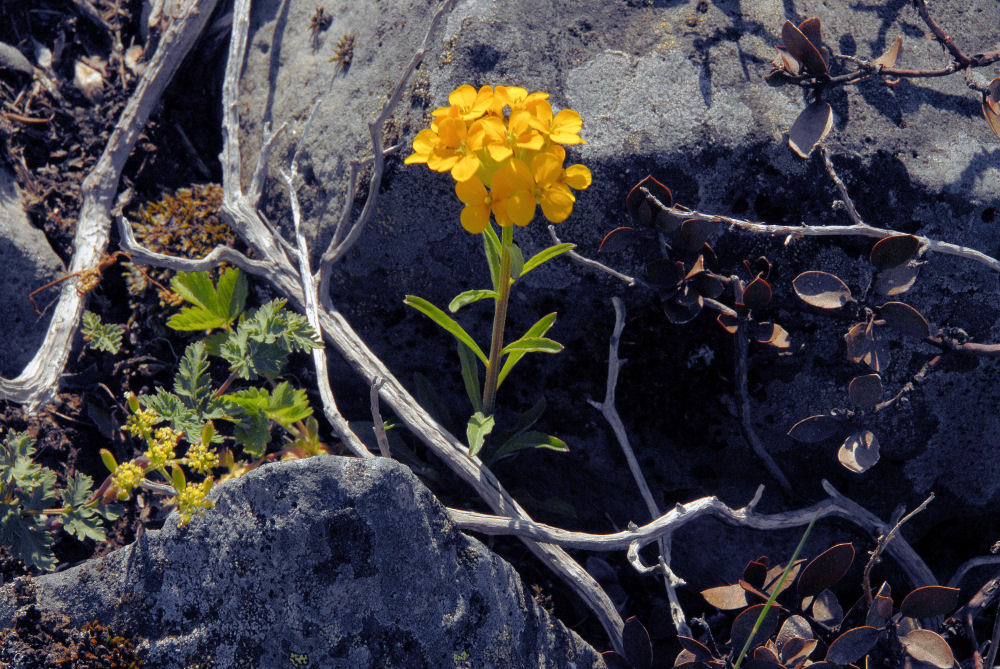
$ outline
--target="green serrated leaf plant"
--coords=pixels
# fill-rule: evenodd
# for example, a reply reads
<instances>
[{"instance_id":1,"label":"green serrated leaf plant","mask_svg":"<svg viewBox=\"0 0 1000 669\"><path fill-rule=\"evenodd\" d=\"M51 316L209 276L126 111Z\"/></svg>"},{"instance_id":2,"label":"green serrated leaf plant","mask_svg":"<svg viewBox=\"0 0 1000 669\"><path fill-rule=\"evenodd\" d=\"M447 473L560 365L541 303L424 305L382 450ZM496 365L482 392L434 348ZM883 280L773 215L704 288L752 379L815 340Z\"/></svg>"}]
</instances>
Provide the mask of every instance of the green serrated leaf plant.
<instances>
[{"instance_id":1,"label":"green serrated leaf plant","mask_svg":"<svg viewBox=\"0 0 1000 669\"><path fill-rule=\"evenodd\" d=\"M60 527L80 541L89 539L100 542L105 540L104 521L116 519L120 513L119 507L107 504L93 490L93 480L85 474L75 473L68 478L64 488L58 488L56 473L34 461L34 440L25 432L9 432L0 445L0 543L15 557L31 568L46 571L55 570L57 563L53 548L56 532Z\"/></svg>"},{"instance_id":2,"label":"green serrated leaf plant","mask_svg":"<svg viewBox=\"0 0 1000 669\"><path fill-rule=\"evenodd\" d=\"M111 474L106 485L108 492L126 500L139 485L173 494L167 503L176 506L183 525L212 504L206 497L216 481L237 476L272 458L303 457L329 452L320 439L305 390L293 388L287 381L277 381L291 353L321 346L305 318L285 310L285 300L275 300L244 313L248 284L239 269L227 269L215 285L207 273L179 273L171 287L190 304L169 320L167 326L180 331L205 331L205 337L186 346L171 391L159 386L153 395L127 397L130 412L124 430L145 443L144 454L120 465L106 448L101 455ZM284 447L267 456L275 425L286 433ZM228 366L228 378L216 386L212 376L213 358ZM264 381L268 387L231 388L236 381ZM233 428L225 434L217 431L217 424L228 424ZM178 452L183 442L186 450L183 456Z\"/></svg>"},{"instance_id":3,"label":"green serrated leaf plant","mask_svg":"<svg viewBox=\"0 0 1000 669\"><path fill-rule=\"evenodd\" d=\"M405 164L426 164L431 170L450 173L456 182L456 194L464 206L459 220L466 231L481 235L492 288L463 291L448 304L450 313L478 302L492 299L494 306L493 328L487 353L455 319L425 299L409 294L403 302L422 313L458 340L463 381L474 412L466 427L471 455L479 452L491 432L497 391L515 365L529 352L558 353L562 345L544 336L555 320L556 313L546 316L515 341L504 344L507 309L513 284L544 263L574 248L571 244L555 244L526 259L513 240L514 226L528 226L540 205L544 217L556 224L570 216L576 198L572 191L588 188L592 178L589 169L580 164L564 167L566 152L563 146L582 143L579 133L583 123L578 113L568 109L553 113L548 94L511 86L484 86L478 89L463 84L449 95L450 106L435 110L429 128L421 131L413 141L414 153L405 159ZM518 448L508 445L505 455L531 445L549 448L566 447L559 439L543 435L545 439L525 439ZM478 361L484 365L484 380L480 383ZM501 228L499 237L493 226L494 221Z\"/></svg>"},{"instance_id":4,"label":"green serrated leaf plant","mask_svg":"<svg viewBox=\"0 0 1000 669\"><path fill-rule=\"evenodd\" d=\"M102 322L100 316L90 311L84 311L81 330L85 343L91 348L97 350L115 354L120 350L124 328L119 325L110 323L106 324Z\"/></svg>"}]
</instances>

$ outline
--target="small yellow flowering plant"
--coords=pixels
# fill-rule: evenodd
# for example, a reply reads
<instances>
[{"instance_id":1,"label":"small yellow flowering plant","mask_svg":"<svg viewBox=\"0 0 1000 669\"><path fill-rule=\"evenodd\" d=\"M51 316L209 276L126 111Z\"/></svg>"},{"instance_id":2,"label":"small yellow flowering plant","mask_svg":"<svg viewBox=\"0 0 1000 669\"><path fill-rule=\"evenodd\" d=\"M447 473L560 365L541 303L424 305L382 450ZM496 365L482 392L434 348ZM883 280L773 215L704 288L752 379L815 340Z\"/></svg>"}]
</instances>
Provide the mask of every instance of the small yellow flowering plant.
<instances>
[{"instance_id":1,"label":"small yellow flowering plant","mask_svg":"<svg viewBox=\"0 0 1000 669\"><path fill-rule=\"evenodd\" d=\"M545 218L554 223L562 222L571 214L575 200L574 191L588 188L592 180L589 168L579 164L565 166L566 146L580 144L582 121L578 112L566 109L554 114L547 93L532 92L520 87L462 85L449 95L449 106L433 110L430 127L419 132L413 142L414 152L403 161L407 164L426 164L431 170L450 173L455 181L455 193L464 206L459 219L465 231L482 235L493 286L492 290L472 290L461 293L448 305L451 312L483 299L493 299L495 307L491 341L488 355L457 322L430 302L410 294L404 302L430 318L459 340L459 351L466 390L475 411L466 428L471 454L477 454L493 427L496 391L517 362L528 352L558 353L563 346L544 336L555 321L555 312L542 318L513 343L503 344L508 301L513 284L538 266L572 248L572 244L559 244L545 249L526 261L513 239L514 226L525 227L534 219L539 205ZM565 444L556 438L527 431L540 413L538 405L519 420L519 429L493 453L492 460L524 447L538 446L565 450ZM486 368L481 394L477 358ZM490 219L501 228L498 236Z\"/></svg>"},{"instance_id":2,"label":"small yellow flowering plant","mask_svg":"<svg viewBox=\"0 0 1000 669\"><path fill-rule=\"evenodd\" d=\"M128 416L123 429L146 446L141 456L119 464L108 449L101 450L103 460L111 474L96 495L108 501L114 497L126 501L139 486L171 495L166 504L177 508L182 526L211 505L208 495L215 482L238 476L269 460L309 457L330 451L319 439L318 422L313 418L305 390L293 388L287 381L277 381L291 353L321 346L305 318L285 309L283 300L272 301L256 309L244 311L248 285L241 271L231 268L224 271L215 284L206 272L177 274L171 288L189 304L166 323L173 330L213 334L187 345L174 381L173 392L158 386L154 395L127 394ZM228 378L216 388L210 369L210 358L222 359L228 365ZM288 434L279 451L268 453L275 424ZM218 434L215 423L232 424L231 434ZM234 390L232 385L238 381L266 383ZM200 480L189 482L185 471ZM232 448L218 449L222 444L232 444ZM238 449L244 457L239 459L233 452Z\"/></svg>"}]
</instances>

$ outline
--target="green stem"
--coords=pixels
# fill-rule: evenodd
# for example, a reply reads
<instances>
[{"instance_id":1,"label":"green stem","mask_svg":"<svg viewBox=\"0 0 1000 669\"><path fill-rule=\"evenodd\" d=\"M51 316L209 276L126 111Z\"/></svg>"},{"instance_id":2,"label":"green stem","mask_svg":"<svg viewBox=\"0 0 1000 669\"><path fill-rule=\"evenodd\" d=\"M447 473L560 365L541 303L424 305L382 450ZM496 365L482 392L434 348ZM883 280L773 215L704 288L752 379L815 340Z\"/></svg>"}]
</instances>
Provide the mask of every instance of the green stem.
<instances>
[{"instance_id":1,"label":"green stem","mask_svg":"<svg viewBox=\"0 0 1000 669\"><path fill-rule=\"evenodd\" d=\"M511 273L511 262L510 247L513 242L513 226L501 227L500 269L497 287L499 294L496 304L492 332L491 346L486 371L486 377L483 396L483 413L488 416L493 414L502 358L503 337L511 285L510 277Z\"/></svg>"}]
</instances>

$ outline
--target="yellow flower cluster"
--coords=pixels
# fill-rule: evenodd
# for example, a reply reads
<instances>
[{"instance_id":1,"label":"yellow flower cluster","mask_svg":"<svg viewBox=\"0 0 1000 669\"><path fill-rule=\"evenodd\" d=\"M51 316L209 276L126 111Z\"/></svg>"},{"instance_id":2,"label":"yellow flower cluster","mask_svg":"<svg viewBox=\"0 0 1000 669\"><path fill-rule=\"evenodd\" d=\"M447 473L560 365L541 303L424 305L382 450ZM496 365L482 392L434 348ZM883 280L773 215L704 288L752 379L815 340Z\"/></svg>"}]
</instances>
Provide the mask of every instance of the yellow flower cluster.
<instances>
[{"instance_id":1,"label":"yellow flower cluster","mask_svg":"<svg viewBox=\"0 0 1000 669\"><path fill-rule=\"evenodd\" d=\"M133 490L142 480L144 476L144 470L133 462L127 462L118 466L112 478L117 494L118 500L127 500L130 496Z\"/></svg>"},{"instance_id":2,"label":"yellow flower cluster","mask_svg":"<svg viewBox=\"0 0 1000 669\"><path fill-rule=\"evenodd\" d=\"M161 427L156 430L154 438L148 441L149 449L144 453L150 462L150 467L157 469L164 467L167 462L175 457L175 449L180 438L179 434L169 427Z\"/></svg>"},{"instance_id":3,"label":"yellow flower cluster","mask_svg":"<svg viewBox=\"0 0 1000 669\"><path fill-rule=\"evenodd\" d=\"M216 451L210 447L206 447L203 443L200 442L189 447L185 459L185 461L192 470L202 474L206 474L219 465L219 457Z\"/></svg>"},{"instance_id":4,"label":"yellow flower cluster","mask_svg":"<svg viewBox=\"0 0 1000 669\"><path fill-rule=\"evenodd\" d=\"M148 408L134 411L128 416L124 430L141 439L148 439L152 432L154 426L163 420L154 409Z\"/></svg>"},{"instance_id":5,"label":"yellow flower cluster","mask_svg":"<svg viewBox=\"0 0 1000 669\"><path fill-rule=\"evenodd\" d=\"M210 477L200 483L186 486L171 502L176 505L180 518L179 525L183 526L191 520L193 514L200 513L205 509L211 508L215 504L206 498L211 489L213 482Z\"/></svg>"},{"instance_id":6,"label":"yellow flower cluster","mask_svg":"<svg viewBox=\"0 0 1000 669\"><path fill-rule=\"evenodd\" d=\"M583 123L578 113L567 108L553 115L547 92L528 93L525 88L506 86L483 86L478 91L470 85L462 85L449 95L450 106L435 109L430 127L419 132L413 143L414 152L404 160L405 164L425 164L434 171L451 173L456 182L456 194L465 206L461 214L461 225L471 233L480 234L488 225L491 212L499 226L525 226L533 219L538 204L548 221L561 222L571 214L575 197L570 189L583 190L592 183L590 169L577 163L564 168L566 153L561 145L574 145L584 142L578 135Z\"/></svg>"}]
</instances>

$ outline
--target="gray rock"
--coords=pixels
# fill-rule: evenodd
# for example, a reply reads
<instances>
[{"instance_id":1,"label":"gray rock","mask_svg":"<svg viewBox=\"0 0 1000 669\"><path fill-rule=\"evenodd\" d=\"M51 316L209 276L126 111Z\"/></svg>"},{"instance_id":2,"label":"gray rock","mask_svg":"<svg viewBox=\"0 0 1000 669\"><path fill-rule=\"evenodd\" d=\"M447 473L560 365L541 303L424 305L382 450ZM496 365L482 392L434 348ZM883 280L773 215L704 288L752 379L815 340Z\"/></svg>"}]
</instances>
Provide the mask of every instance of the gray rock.
<instances>
[{"instance_id":1,"label":"gray rock","mask_svg":"<svg viewBox=\"0 0 1000 669\"><path fill-rule=\"evenodd\" d=\"M849 222L829 205L838 197L818 159L799 159L787 148L786 133L805 103L798 87L773 88L764 83L784 21L820 16L825 42L838 52L873 59L904 35L900 67L937 68L948 60L908 3L873 8L820 1L465 0L452 11L388 130L389 141L401 143L400 156L451 90L461 84L512 84L549 92L554 106L580 111L586 144L569 148L570 160L590 166L595 183L578 195L574 213L557 230L593 258L606 231L630 223L622 203L631 186L650 172L674 190L675 200L695 209L773 223L823 225ZM663 505L717 492L736 504L750 499L758 482L773 482L741 438L732 393L732 341L706 316L682 328L665 321L650 291L634 290L565 261L549 263L514 288L510 327L517 333L554 308L561 314L552 334L567 350L512 375L499 401L523 410L544 391L557 413L548 427L571 443L571 465L563 456L527 454L504 466L526 491L541 491L573 504L580 525L607 532L606 512L620 525L648 520L638 496L620 494L633 488L611 434L583 399L603 396L611 295L624 293L629 314L624 353L631 361L619 382L618 399L627 427ZM802 417L846 403L846 385L861 369L844 360L843 323L812 312L793 297L790 280L803 270L839 272L859 295L871 273L865 261L870 241L828 239L794 242L722 231L711 239L729 272L739 271L739 260L765 255L775 262L773 318L790 331L796 352L782 357L753 347L751 371L752 421L802 496L819 497L823 477L885 518L901 500L915 507L931 487L946 497L911 525L914 532L1000 504L1000 486L971 484L971 480L1000 481L1000 461L983 453L1000 438L993 415L1000 398L995 367L978 359L927 381L942 384L930 394L914 393L910 405L878 417L883 461L863 477L848 475L836 462L837 443L805 448L784 435ZM244 116L243 148L251 157L259 145L264 120L301 127L314 101L330 90L306 144L302 206L314 242L322 249L339 217L351 160L370 153L367 126L423 36L437 2L414 0L326 4L333 25L313 41L308 24L315 2L258 2L240 98L254 111ZM981 117L979 97L956 76L856 85L830 94L836 122L827 145L866 222L967 245L995 255L1000 247L1000 143ZM333 300L376 351L403 380L418 371L462 393L459 375L442 376L441 369L457 368L451 339L399 304L405 294L418 294L443 307L459 291L487 285L478 240L462 232L451 179L420 166L403 167L398 156L390 161L376 217L332 279ZM961 326L979 341L1000 341L1000 302L995 275L970 262L932 256L909 299L933 324ZM930 11L968 54L995 49L995 1L935 2ZM933 353L925 347L903 342L884 378L888 394L902 386ZM640 276L657 251L649 244L638 244L602 257L619 271ZM282 181L273 170L265 208L273 221L289 222ZM529 255L551 243L540 217L515 237ZM487 338L490 317L485 308L469 307L458 317L481 342ZM346 69L328 61L345 33L355 36L353 60ZM977 469L956 466L955 453L979 453ZM275 159L287 161L292 132L280 140ZM775 509L798 505L796 499L767 496Z\"/></svg>"},{"instance_id":2,"label":"gray rock","mask_svg":"<svg viewBox=\"0 0 1000 669\"><path fill-rule=\"evenodd\" d=\"M532 600L512 566L455 529L436 500L403 465L384 459L366 461L324 455L311 459L267 465L214 489L215 509L179 528L177 513L171 514L162 530L149 532L130 546L68 570L33 579L37 609L64 614L77 626L95 619L126 629L131 638L146 637L141 647L148 666L167 668L210 664L216 667L291 667L290 657L304 655L317 667L587 667L604 666L597 653ZM13 585L0 589L0 629L8 627L16 614Z\"/></svg>"},{"instance_id":3,"label":"gray rock","mask_svg":"<svg viewBox=\"0 0 1000 669\"><path fill-rule=\"evenodd\" d=\"M31 292L59 276L63 268L61 261L52 250L42 232L31 225L23 209L22 196L13 176L6 168L0 167L0 268L0 295L5 296L0 302L0 335L5 343L0 358L0 376L11 377L18 375L34 355L43 338L48 325L49 316L39 316L34 310L28 297ZM39 305L45 304L45 295L38 298Z\"/></svg>"}]
</instances>

